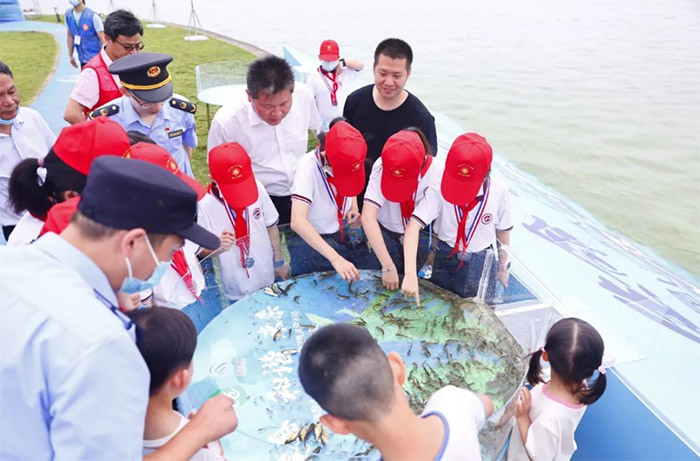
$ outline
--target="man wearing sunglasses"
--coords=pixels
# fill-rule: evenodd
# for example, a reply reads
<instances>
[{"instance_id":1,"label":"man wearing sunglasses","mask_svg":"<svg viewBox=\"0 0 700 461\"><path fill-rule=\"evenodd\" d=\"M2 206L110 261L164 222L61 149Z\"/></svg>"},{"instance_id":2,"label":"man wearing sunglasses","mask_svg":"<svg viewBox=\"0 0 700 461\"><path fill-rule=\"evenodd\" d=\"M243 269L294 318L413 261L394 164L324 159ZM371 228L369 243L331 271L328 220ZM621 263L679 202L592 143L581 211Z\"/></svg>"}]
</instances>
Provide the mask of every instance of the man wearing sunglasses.
<instances>
[{"instance_id":1,"label":"man wearing sunglasses","mask_svg":"<svg viewBox=\"0 0 700 461\"><path fill-rule=\"evenodd\" d=\"M131 12L124 10L116 10L108 15L104 23L104 33L105 45L97 55L89 60L81 72L69 100L64 113L64 119L71 125L85 120L88 112L121 96L119 76L109 74L108 67L112 62L130 54L138 53L144 46L142 40L143 28L140 22Z\"/></svg>"},{"instance_id":2,"label":"man wearing sunglasses","mask_svg":"<svg viewBox=\"0 0 700 461\"><path fill-rule=\"evenodd\" d=\"M174 59L169 54L144 52L123 57L109 66L109 72L120 77L122 97L88 113L90 119L106 115L124 127L125 131L137 131L148 136L157 144L166 149L175 160L180 170L193 178L190 158L192 151L197 145L197 139L194 115L197 107L182 96L173 94L173 84L167 66Z\"/></svg>"},{"instance_id":3,"label":"man wearing sunglasses","mask_svg":"<svg viewBox=\"0 0 700 461\"><path fill-rule=\"evenodd\" d=\"M186 183L161 167L138 160L103 155L93 162L79 205L68 226L60 235L48 233L30 245L0 249L0 350L0 403L0 459L132 460L141 458L145 416L149 392L149 371L136 347L135 338L141 334L117 306L116 291L132 293L156 284L170 264L174 253L187 239L205 248L218 248L219 239L195 223L197 193ZM155 454L159 459L190 459L199 448L235 429L237 421L230 398L218 395L205 404L187 426Z\"/></svg>"}]
</instances>

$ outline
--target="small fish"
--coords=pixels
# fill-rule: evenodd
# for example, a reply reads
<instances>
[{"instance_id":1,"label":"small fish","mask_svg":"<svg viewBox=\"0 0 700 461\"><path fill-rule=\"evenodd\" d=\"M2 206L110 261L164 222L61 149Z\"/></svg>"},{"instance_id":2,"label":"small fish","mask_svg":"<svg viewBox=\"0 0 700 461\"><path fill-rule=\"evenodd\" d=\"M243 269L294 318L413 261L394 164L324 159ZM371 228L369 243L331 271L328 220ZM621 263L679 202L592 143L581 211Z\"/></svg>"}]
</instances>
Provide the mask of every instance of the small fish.
<instances>
[{"instance_id":1,"label":"small fish","mask_svg":"<svg viewBox=\"0 0 700 461\"><path fill-rule=\"evenodd\" d=\"M385 332L381 327L377 326L376 329L383 337L385 334Z\"/></svg>"},{"instance_id":2,"label":"small fish","mask_svg":"<svg viewBox=\"0 0 700 461\"><path fill-rule=\"evenodd\" d=\"M333 291L335 290L333 286L329 286L325 288L324 287L323 291Z\"/></svg>"},{"instance_id":3,"label":"small fish","mask_svg":"<svg viewBox=\"0 0 700 461\"><path fill-rule=\"evenodd\" d=\"M277 341L281 338L282 334L282 329L278 329L273 336L273 341Z\"/></svg>"},{"instance_id":4,"label":"small fish","mask_svg":"<svg viewBox=\"0 0 700 461\"><path fill-rule=\"evenodd\" d=\"M412 342L409 346L407 353L407 356L410 356L412 351L413 344Z\"/></svg>"},{"instance_id":5,"label":"small fish","mask_svg":"<svg viewBox=\"0 0 700 461\"><path fill-rule=\"evenodd\" d=\"M316 325L310 324L300 324L300 327L306 329L315 329L316 327Z\"/></svg>"},{"instance_id":6,"label":"small fish","mask_svg":"<svg viewBox=\"0 0 700 461\"><path fill-rule=\"evenodd\" d=\"M288 330L287 334L288 338L291 338L292 330L291 328L286 329Z\"/></svg>"},{"instance_id":7,"label":"small fish","mask_svg":"<svg viewBox=\"0 0 700 461\"><path fill-rule=\"evenodd\" d=\"M431 354L428 348L425 343L422 343L421 345L423 353L426 357L431 357Z\"/></svg>"},{"instance_id":8,"label":"small fish","mask_svg":"<svg viewBox=\"0 0 700 461\"><path fill-rule=\"evenodd\" d=\"M304 435L302 439L302 442L306 442L306 441L311 435L314 431L315 429L316 423L310 423L306 428L306 433L305 431Z\"/></svg>"},{"instance_id":9,"label":"small fish","mask_svg":"<svg viewBox=\"0 0 700 461\"><path fill-rule=\"evenodd\" d=\"M304 442L305 438L308 436L309 430L309 426L304 424L298 434L298 439L300 442Z\"/></svg>"},{"instance_id":10,"label":"small fish","mask_svg":"<svg viewBox=\"0 0 700 461\"><path fill-rule=\"evenodd\" d=\"M328 436L326 431L324 427L322 426L321 425L320 437L320 441L324 446L327 444L328 440Z\"/></svg>"},{"instance_id":11,"label":"small fish","mask_svg":"<svg viewBox=\"0 0 700 461\"><path fill-rule=\"evenodd\" d=\"M270 296L277 297L279 296L279 294L275 292L275 290L270 286L266 287L265 286L264 293Z\"/></svg>"},{"instance_id":12,"label":"small fish","mask_svg":"<svg viewBox=\"0 0 700 461\"><path fill-rule=\"evenodd\" d=\"M294 355L298 353L299 351L299 349L287 349L282 351L282 354L287 355Z\"/></svg>"},{"instance_id":13,"label":"small fish","mask_svg":"<svg viewBox=\"0 0 700 461\"><path fill-rule=\"evenodd\" d=\"M287 284L285 288L280 288L278 285L278 287L283 295L287 297L289 290L298 282L295 280Z\"/></svg>"},{"instance_id":14,"label":"small fish","mask_svg":"<svg viewBox=\"0 0 700 461\"><path fill-rule=\"evenodd\" d=\"M336 295L339 299L344 300L350 299L350 296L345 295L338 293L336 293Z\"/></svg>"},{"instance_id":15,"label":"small fish","mask_svg":"<svg viewBox=\"0 0 700 461\"><path fill-rule=\"evenodd\" d=\"M321 423L320 422L316 422L314 428L314 436L317 441L320 441L321 435L323 431L323 427Z\"/></svg>"},{"instance_id":16,"label":"small fish","mask_svg":"<svg viewBox=\"0 0 700 461\"><path fill-rule=\"evenodd\" d=\"M311 453L316 454L320 453L322 447L321 446L317 446L313 451L313 452Z\"/></svg>"},{"instance_id":17,"label":"small fish","mask_svg":"<svg viewBox=\"0 0 700 461\"><path fill-rule=\"evenodd\" d=\"M318 278L321 280L323 280L331 277L337 273L333 271L331 271L320 275Z\"/></svg>"},{"instance_id":18,"label":"small fish","mask_svg":"<svg viewBox=\"0 0 700 461\"><path fill-rule=\"evenodd\" d=\"M294 302L298 304L299 304L300 296L301 295L296 295L293 299Z\"/></svg>"},{"instance_id":19,"label":"small fish","mask_svg":"<svg viewBox=\"0 0 700 461\"><path fill-rule=\"evenodd\" d=\"M361 290L358 288L355 293L355 296L362 297L366 296L370 291L370 289Z\"/></svg>"},{"instance_id":20,"label":"small fish","mask_svg":"<svg viewBox=\"0 0 700 461\"><path fill-rule=\"evenodd\" d=\"M315 279L313 280L312 281L312 286L315 287L318 285L318 281Z\"/></svg>"},{"instance_id":21,"label":"small fish","mask_svg":"<svg viewBox=\"0 0 700 461\"><path fill-rule=\"evenodd\" d=\"M300 431L293 431L293 432L289 434L284 443L284 444L288 444L292 442L298 438Z\"/></svg>"}]
</instances>

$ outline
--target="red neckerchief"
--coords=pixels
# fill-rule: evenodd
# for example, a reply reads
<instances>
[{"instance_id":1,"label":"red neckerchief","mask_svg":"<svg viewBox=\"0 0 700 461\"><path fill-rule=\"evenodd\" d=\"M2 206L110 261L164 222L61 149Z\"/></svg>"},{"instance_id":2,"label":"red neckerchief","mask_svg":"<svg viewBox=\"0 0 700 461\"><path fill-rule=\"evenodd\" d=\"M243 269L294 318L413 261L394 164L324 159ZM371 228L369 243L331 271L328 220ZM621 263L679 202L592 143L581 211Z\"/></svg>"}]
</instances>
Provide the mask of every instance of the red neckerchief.
<instances>
[{"instance_id":1,"label":"red neckerchief","mask_svg":"<svg viewBox=\"0 0 700 461\"><path fill-rule=\"evenodd\" d=\"M315 153L318 164L318 168L327 190L331 199L335 204L340 233L340 237L341 243L344 239L344 214L345 196L338 193L338 189L335 183L333 176L329 175L323 168L323 166L326 162L324 157L321 156L320 147L317 147Z\"/></svg>"},{"instance_id":2,"label":"red neckerchief","mask_svg":"<svg viewBox=\"0 0 700 461\"><path fill-rule=\"evenodd\" d=\"M463 247L461 251L463 255L467 253L467 248L481 220L481 217L485 209L486 202L488 199L490 187L490 182L487 178L483 185L483 193L475 198L466 205L455 205L455 211L458 221L458 231L454 246L450 256L455 255L459 250L460 246ZM476 215L468 234L466 230L466 223L469 212L475 208L478 204L482 204ZM464 260L463 258L459 265L458 269L462 267Z\"/></svg>"},{"instance_id":3,"label":"red neckerchief","mask_svg":"<svg viewBox=\"0 0 700 461\"><path fill-rule=\"evenodd\" d=\"M232 209L228 204L219 190L214 183L210 183L208 187L208 192L222 202L228 217L234 230L236 239L236 244L239 248L241 266L245 269L247 275L249 276L245 262L250 250L250 237L246 217L247 209Z\"/></svg>"},{"instance_id":4,"label":"red neckerchief","mask_svg":"<svg viewBox=\"0 0 700 461\"><path fill-rule=\"evenodd\" d=\"M423 166L420 172L418 180L416 184L416 188L413 193L411 199L400 203L402 218L405 226L408 221L413 213L415 206L416 194L418 186L419 181L424 177L432 162L432 156L427 155Z\"/></svg>"},{"instance_id":5,"label":"red neckerchief","mask_svg":"<svg viewBox=\"0 0 700 461\"><path fill-rule=\"evenodd\" d=\"M337 96L338 84L337 79L337 75L335 70L330 72L325 71L322 67L319 67L318 70L321 75L322 79L326 85L330 93L331 102L333 106L338 106ZM327 78L333 82L331 86L326 79Z\"/></svg>"},{"instance_id":6,"label":"red neckerchief","mask_svg":"<svg viewBox=\"0 0 700 461\"><path fill-rule=\"evenodd\" d=\"M171 262L171 266L178 274L184 282L187 287L189 291L195 298L199 299L196 292L191 271L185 257L182 247L174 252L172 261Z\"/></svg>"}]
</instances>

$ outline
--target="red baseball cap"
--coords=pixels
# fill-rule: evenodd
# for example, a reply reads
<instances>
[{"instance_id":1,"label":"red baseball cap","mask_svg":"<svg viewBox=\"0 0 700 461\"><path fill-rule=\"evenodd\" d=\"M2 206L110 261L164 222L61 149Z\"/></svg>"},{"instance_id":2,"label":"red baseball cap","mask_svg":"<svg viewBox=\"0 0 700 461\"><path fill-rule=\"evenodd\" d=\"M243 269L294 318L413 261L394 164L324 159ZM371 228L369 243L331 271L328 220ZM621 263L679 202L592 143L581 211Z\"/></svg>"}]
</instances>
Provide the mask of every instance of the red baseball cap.
<instances>
[{"instance_id":1,"label":"red baseball cap","mask_svg":"<svg viewBox=\"0 0 700 461\"><path fill-rule=\"evenodd\" d=\"M211 177L229 205L235 209L242 209L254 203L258 198L258 189L252 169L250 157L243 147L235 141L217 146L209 152L209 165Z\"/></svg>"},{"instance_id":2,"label":"red baseball cap","mask_svg":"<svg viewBox=\"0 0 700 461\"><path fill-rule=\"evenodd\" d=\"M328 39L322 42L319 53L319 59L323 61L335 61L339 59L339 47L337 43L333 40Z\"/></svg>"},{"instance_id":3,"label":"red baseball cap","mask_svg":"<svg viewBox=\"0 0 700 461\"><path fill-rule=\"evenodd\" d=\"M78 207L80 200L80 196L76 196L65 201L52 206L47 214L46 220L40 232L39 236L41 236L48 232L52 232L59 234L67 227L71 219Z\"/></svg>"},{"instance_id":4,"label":"red baseball cap","mask_svg":"<svg viewBox=\"0 0 700 461\"><path fill-rule=\"evenodd\" d=\"M335 124L328 133L325 141L326 157L332 168L334 183L340 195L347 197L354 197L361 193L365 185L365 160L367 152L367 145L364 138L357 129L346 122L342 121Z\"/></svg>"},{"instance_id":5,"label":"red baseball cap","mask_svg":"<svg viewBox=\"0 0 700 461\"><path fill-rule=\"evenodd\" d=\"M486 174L490 171L493 155L492 148L483 137L475 133L465 133L455 139L447 155L441 186L442 195L448 202L458 205L466 205L475 198L479 191Z\"/></svg>"},{"instance_id":6,"label":"red baseball cap","mask_svg":"<svg viewBox=\"0 0 700 461\"><path fill-rule=\"evenodd\" d=\"M53 151L62 161L75 170L85 175L89 173L91 164L95 157L102 155L108 155L121 156L130 146L127 134L123 127L116 122L103 115L93 120L77 123L62 129L53 146Z\"/></svg>"},{"instance_id":7,"label":"red baseball cap","mask_svg":"<svg viewBox=\"0 0 700 461\"><path fill-rule=\"evenodd\" d=\"M388 201L400 203L411 200L417 188L420 173L426 154L424 146L418 134L410 131L402 130L390 137L385 144L381 153L382 165L381 189L384 196Z\"/></svg>"},{"instance_id":8,"label":"red baseball cap","mask_svg":"<svg viewBox=\"0 0 700 461\"><path fill-rule=\"evenodd\" d=\"M174 159L165 148L155 144L140 142L130 147L123 155L123 157L141 160L151 163L166 169L182 180L196 192L197 196L197 200L201 200L206 194L206 190L198 181L182 172Z\"/></svg>"}]
</instances>

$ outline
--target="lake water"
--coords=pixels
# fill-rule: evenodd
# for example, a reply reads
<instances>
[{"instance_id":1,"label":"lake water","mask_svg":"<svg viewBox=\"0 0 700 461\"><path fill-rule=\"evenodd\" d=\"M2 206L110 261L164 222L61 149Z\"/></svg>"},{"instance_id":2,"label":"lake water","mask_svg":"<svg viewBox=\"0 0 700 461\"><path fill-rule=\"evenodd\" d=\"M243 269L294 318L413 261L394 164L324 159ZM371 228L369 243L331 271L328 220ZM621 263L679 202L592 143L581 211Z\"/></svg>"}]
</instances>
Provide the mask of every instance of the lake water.
<instances>
[{"instance_id":1,"label":"lake water","mask_svg":"<svg viewBox=\"0 0 700 461\"><path fill-rule=\"evenodd\" d=\"M333 38L340 43L342 56L361 59L370 66L374 48L381 39L394 35L410 42L415 54L413 73L407 85L431 109L447 113L469 130L484 134L496 151L592 212L608 226L649 247L698 276L700 272L700 32L700 3L696 0L598 0L567 2L558 0L502 1L422 1L382 2L359 0L348 2L267 0L262 2L211 0L194 4L204 28L249 42L277 54L285 44L315 55L322 39ZM156 4L163 20L187 25L191 8L187 0L159 0ZM145 19L150 16L151 2L128 0L90 0L89 6L105 12L113 5L127 7ZM54 3L63 10L68 2L42 2L46 9Z\"/></svg>"}]
</instances>

